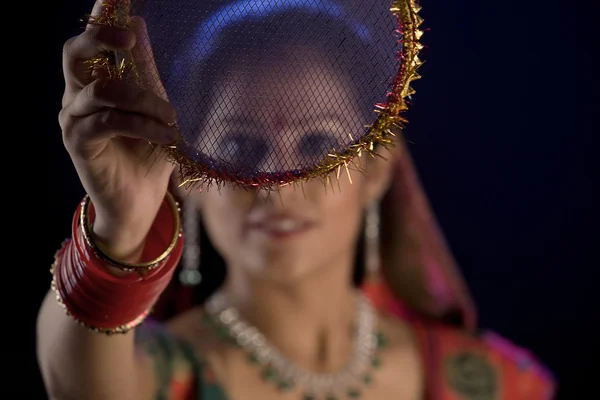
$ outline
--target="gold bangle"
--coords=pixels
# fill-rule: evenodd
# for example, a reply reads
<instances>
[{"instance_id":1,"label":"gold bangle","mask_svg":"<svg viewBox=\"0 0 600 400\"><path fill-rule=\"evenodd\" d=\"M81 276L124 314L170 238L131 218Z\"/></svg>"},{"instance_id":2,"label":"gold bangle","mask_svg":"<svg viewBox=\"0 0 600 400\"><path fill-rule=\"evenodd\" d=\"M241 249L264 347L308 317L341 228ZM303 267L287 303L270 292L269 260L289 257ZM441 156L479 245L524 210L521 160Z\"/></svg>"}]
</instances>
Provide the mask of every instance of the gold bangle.
<instances>
[{"instance_id":1,"label":"gold bangle","mask_svg":"<svg viewBox=\"0 0 600 400\"><path fill-rule=\"evenodd\" d=\"M124 334L140 325L148 316L152 310L150 309L144 312L129 323L112 328L99 328L86 324L74 316L69 310L65 304L59 291L56 286L56 280L55 273L58 262L59 262L60 254L69 241L64 241L60 249L55 254L53 263L50 269L50 273L52 274L51 289L54 292L56 300L67 316L76 323L84 328L93 332L107 335L120 334Z\"/></svg>"},{"instance_id":2,"label":"gold bangle","mask_svg":"<svg viewBox=\"0 0 600 400\"><path fill-rule=\"evenodd\" d=\"M93 239L92 228L92 223L89 212L91 200L88 194L83 199L79 221L83 237L87 245L98 257L104 260L113 266L127 272L137 271L141 273L145 273L155 268L165 261L172 251L181 235L181 225L179 205L171 194L167 191L165 199L171 209L173 216L173 235L165 251L155 259L148 262L136 263L129 263L116 260L107 254L105 250L102 248L101 244Z\"/></svg>"}]
</instances>

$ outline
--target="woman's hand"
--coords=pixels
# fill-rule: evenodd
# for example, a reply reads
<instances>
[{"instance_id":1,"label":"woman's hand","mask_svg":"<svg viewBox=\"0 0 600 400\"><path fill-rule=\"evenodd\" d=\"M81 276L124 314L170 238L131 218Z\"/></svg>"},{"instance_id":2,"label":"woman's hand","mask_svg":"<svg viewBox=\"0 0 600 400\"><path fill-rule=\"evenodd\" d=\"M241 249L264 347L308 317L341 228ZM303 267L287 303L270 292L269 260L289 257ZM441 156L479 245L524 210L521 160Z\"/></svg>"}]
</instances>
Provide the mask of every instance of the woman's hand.
<instances>
[{"instance_id":1,"label":"woman's hand","mask_svg":"<svg viewBox=\"0 0 600 400\"><path fill-rule=\"evenodd\" d=\"M164 88L159 81L144 21L134 16L130 30L125 30L107 26L88 26L85 32L67 41L64 48L63 65L66 87L59 119L65 145L77 170L78 175L96 210L94 232L112 257L125 261L135 262L166 192L173 165L165 160L152 144L163 145L173 144L179 137L177 130L171 126L176 120L176 112L166 99ZM105 51L128 51L132 51L137 64L144 65L140 71L143 81L150 84L144 88L124 80L107 79L99 70L89 74L85 61ZM94 12L99 12L98 1Z\"/></svg>"}]
</instances>

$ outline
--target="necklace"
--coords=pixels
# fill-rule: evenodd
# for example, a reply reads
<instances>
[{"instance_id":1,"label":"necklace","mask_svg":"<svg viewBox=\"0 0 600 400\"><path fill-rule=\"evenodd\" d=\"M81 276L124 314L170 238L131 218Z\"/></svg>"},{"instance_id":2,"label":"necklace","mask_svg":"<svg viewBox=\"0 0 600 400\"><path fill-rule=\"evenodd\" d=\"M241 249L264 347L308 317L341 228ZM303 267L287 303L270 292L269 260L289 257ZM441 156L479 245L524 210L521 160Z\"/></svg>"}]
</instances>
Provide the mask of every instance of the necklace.
<instances>
[{"instance_id":1,"label":"necklace","mask_svg":"<svg viewBox=\"0 0 600 400\"><path fill-rule=\"evenodd\" d=\"M205 306L204 321L215 329L220 339L240 347L247 355L248 361L261 368L261 376L264 381L274 384L278 391L285 392L299 387L303 393L303 400L326 400L357 399L361 398L361 388L372 384L372 374L381 364L379 353L386 345L385 337L376 329L376 315L369 301L362 295L357 295L357 311L354 326L354 343L350 359L343 369L334 373L313 373L298 367L267 341L264 335L256 328L243 319L237 309L229 305L224 295L219 293L209 299Z\"/></svg>"}]
</instances>

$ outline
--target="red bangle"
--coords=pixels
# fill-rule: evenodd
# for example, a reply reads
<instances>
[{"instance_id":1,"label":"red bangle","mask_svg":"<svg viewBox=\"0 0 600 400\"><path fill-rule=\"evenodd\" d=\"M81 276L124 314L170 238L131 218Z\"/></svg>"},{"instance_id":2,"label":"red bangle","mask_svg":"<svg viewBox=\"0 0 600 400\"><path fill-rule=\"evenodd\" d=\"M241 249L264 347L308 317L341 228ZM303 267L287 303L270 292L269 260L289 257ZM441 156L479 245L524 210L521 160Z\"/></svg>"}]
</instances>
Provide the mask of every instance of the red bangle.
<instances>
[{"instance_id":1,"label":"red bangle","mask_svg":"<svg viewBox=\"0 0 600 400\"><path fill-rule=\"evenodd\" d=\"M106 266L117 266L115 260L107 260L105 253L98 254L97 248L92 248L85 239L80 216L86 201L80 203L73 220L73 237L66 241L56 255L52 270L53 278L52 287L56 293L58 301L63 305L68 315L81 324L89 329L107 334L124 333L135 327L144 320L162 292L166 288L179 261L183 250L183 236L179 225L173 223L179 216L169 212L169 208L175 210L166 199L160 209L167 209L167 214L159 212L146 239L143 253L145 257L158 255L162 259L158 262L154 261L143 265L152 265L152 268L136 269L137 273L130 273L119 277L109 272ZM175 244L165 257L163 251L167 246L165 237L170 227L177 227ZM170 219L164 216L173 215Z\"/></svg>"},{"instance_id":2,"label":"red bangle","mask_svg":"<svg viewBox=\"0 0 600 400\"><path fill-rule=\"evenodd\" d=\"M142 270L144 273L151 269L160 265L173 250L179 237L181 229L180 210L178 204L170 193L167 192L166 196L157 213L152 229L159 225L160 229L147 237L157 245L146 245L143 256L144 261L147 256L152 261L145 261L136 264L129 263L116 260L109 256L103 249L101 244L93 239L92 227L95 216L95 210L88 195L85 196L79 207L79 223L84 241L94 254L107 262L113 266L126 271Z\"/></svg>"}]
</instances>

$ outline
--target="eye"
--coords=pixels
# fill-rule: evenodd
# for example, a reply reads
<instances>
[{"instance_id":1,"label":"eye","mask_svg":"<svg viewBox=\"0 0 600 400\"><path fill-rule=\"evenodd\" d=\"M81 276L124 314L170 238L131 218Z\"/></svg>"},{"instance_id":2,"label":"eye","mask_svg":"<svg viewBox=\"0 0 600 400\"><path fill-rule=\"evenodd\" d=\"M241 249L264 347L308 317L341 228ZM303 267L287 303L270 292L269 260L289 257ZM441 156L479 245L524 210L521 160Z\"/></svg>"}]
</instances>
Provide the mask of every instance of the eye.
<instances>
[{"instance_id":1,"label":"eye","mask_svg":"<svg viewBox=\"0 0 600 400\"><path fill-rule=\"evenodd\" d=\"M298 145L300 153L304 157L312 159L319 159L325 156L329 152L337 147L338 143L335 137L331 133L325 132L311 132L303 137Z\"/></svg>"},{"instance_id":2,"label":"eye","mask_svg":"<svg viewBox=\"0 0 600 400\"><path fill-rule=\"evenodd\" d=\"M222 160L226 160L236 168L250 168L254 169L261 164L268 151L268 143L262 138L242 133L230 133L219 142L219 155Z\"/></svg>"}]
</instances>

